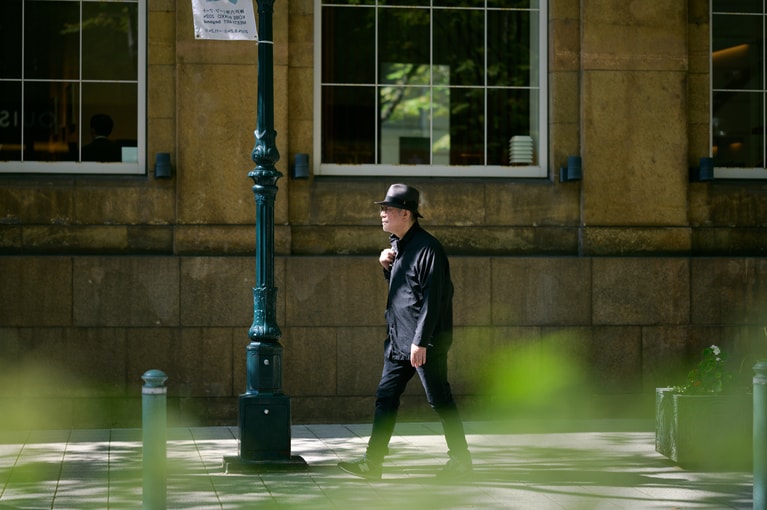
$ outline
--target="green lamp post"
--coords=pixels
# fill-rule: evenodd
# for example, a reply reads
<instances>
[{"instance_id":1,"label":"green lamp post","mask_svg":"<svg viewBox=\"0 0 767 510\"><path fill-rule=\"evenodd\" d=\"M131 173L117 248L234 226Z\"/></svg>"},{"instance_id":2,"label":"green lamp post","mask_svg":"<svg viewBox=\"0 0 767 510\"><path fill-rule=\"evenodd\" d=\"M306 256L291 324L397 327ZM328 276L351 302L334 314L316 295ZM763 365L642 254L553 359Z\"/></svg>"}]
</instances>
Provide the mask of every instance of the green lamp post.
<instances>
[{"instance_id":1,"label":"green lamp post","mask_svg":"<svg viewBox=\"0 0 767 510\"><path fill-rule=\"evenodd\" d=\"M301 467L306 465L302 457L291 455L291 427L290 398L282 392L282 346L279 342L281 333L276 320L276 288L274 284L274 202L277 191L276 181L283 175L274 167L280 156L275 143L274 114L272 17L274 0L258 0L259 37L258 50L258 78L256 142L251 156L256 166L248 175L254 182L253 191L256 203L256 285L253 289L254 317L249 332L250 342L246 349L247 381L246 392L239 397L239 456L225 458L227 471L260 470Z\"/></svg>"}]
</instances>

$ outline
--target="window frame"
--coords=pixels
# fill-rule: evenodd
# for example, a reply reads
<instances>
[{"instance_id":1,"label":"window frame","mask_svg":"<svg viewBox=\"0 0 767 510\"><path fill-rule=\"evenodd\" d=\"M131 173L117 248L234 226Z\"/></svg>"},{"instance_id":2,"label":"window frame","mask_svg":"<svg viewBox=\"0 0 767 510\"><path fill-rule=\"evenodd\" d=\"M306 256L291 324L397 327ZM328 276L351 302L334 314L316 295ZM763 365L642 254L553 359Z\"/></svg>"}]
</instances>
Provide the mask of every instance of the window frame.
<instances>
[{"instance_id":1,"label":"window frame","mask_svg":"<svg viewBox=\"0 0 767 510\"><path fill-rule=\"evenodd\" d=\"M709 156L713 157L714 149L714 115L713 108L715 91L723 92L730 89L714 89L714 70L714 24L715 15L742 15L761 16L761 21L763 41L763 54L767 47L767 11L763 3L762 13L741 13L725 11L714 11L714 2L709 2L709 44L710 50L708 55L709 63L709 80L708 93L709 105L708 134ZM729 179L767 179L767 167L737 167L715 166L713 172L713 177L718 180ZM761 70L762 76L762 90L752 90L761 94L763 99L763 105L762 118L767 117L767 69L767 65L763 61ZM767 146L762 152L767 154ZM767 135L764 140L767 145Z\"/></svg>"},{"instance_id":2,"label":"window frame","mask_svg":"<svg viewBox=\"0 0 767 510\"><path fill-rule=\"evenodd\" d=\"M538 54L530 57L538 62L538 91L539 95L537 104L531 103L531 110L537 110L539 124L537 161L534 165L518 166L480 165L414 165L380 164L335 164L322 162L322 20L323 0L314 0L314 62L313 109L314 113L313 132L313 166L316 176L392 177L398 176L417 177L456 177L471 178L482 177L505 178L549 178L548 165L549 136L548 113L548 0L540 0L538 7L531 10L538 10ZM493 86L484 85L483 90L493 89ZM487 45L487 31L482 36ZM489 12L485 4L485 13ZM530 91L537 87L528 87ZM376 88L382 85L378 82Z\"/></svg>"},{"instance_id":3,"label":"window frame","mask_svg":"<svg viewBox=\"0 0 767 510\"><path fill-rule=\"evenodd\" d=\"M104 163L100 162L58 161L28 161L8 160L0 161L0 174L77 174L100 175L147 175L147 110L146 106L147 96L147 0L122 0L122 2L136 4L138 9L137 19L138 65L136 82L137 86L137 136L136 140L137 150L137 162L116 162ZM79 84L80 95L82 92L82 84L91 82L112 83L132 83L132 81L116 80L83 80L80 75L77 79L64 79L59 81ZM82 118L82 101L78 101L80 109L79 138L81 145L88 132L88 121ZM77 2L80 7L81 17L83 4L98 2L102 0L57 0L67 2ZM2 81L19 82L23 85L27 82L39 81L27 79L23 73L20 79L2 79ZM20 51L24 54L24 31L22 27ZM82 30L79 34L80 40L79 51L82 56ZM24 28L24 9L22 9L21 23ZM82 57L78 69L82 70ZM22 94L22 110L25 108ZM23 4L30 0L21 0Z\"/></svg>"}]
</instances>

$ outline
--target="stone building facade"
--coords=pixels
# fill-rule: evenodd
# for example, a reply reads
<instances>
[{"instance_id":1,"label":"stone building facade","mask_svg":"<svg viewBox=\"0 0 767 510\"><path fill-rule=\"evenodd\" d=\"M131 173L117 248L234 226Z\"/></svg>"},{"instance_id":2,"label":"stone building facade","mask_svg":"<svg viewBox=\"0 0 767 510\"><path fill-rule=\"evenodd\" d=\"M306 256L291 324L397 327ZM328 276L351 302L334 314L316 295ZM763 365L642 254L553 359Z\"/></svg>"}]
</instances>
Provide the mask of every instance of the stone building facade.
<instances>
[{"instance_id":1,"label":"stone building facade","mask_svg":"<svg viewBox=\"0 0 767 510\"><path fill-rule=\"evenodd\" d=\"M718 343L743 360L761 348L767 295L767 181L688 182L688 168L709 152L709 8L706 0L550 0L549 5L549 179L410 179L422 191L424 224L448 248L456 289L456 338L451 364L454 389L470 416L482 416L500 399L488 385L488 366L500 371L512 385L535 384L562 365L515 366L515 353L547 346L580 369L577 380L553 382L553 392L540 396L560 407L545 412L581 413L584 409L606 416L651 416L653 388L681 381L703 346ZM4 426L33 422L56 427L130 426L140 423L140 375L157 367L169 374L169 403L175 422L229 424L237 422L237 397L245 389L245 352L253 311L255 206L248 174L256 116L257 46L249 42L195 41L189 1L148 0L148 154L171 152L173 178L115 177L0 175L0 399L18 414L3 413ZM293 422L366 421L369 417L380 366L385 288L376 257L386 242L373 201L381 199L391 178L288 177L293 154L313 151L313 0L277 0L274 7L275 116L281 173L275 211L277 311L284 349L283 388L292 399ZM583 181L559 182L557 170L571 154L583 157ZM406 411L426 408L417 382L407 391ZM515 379L513 369L522 370L528 379Z\"/></svg>"}]
</instances>

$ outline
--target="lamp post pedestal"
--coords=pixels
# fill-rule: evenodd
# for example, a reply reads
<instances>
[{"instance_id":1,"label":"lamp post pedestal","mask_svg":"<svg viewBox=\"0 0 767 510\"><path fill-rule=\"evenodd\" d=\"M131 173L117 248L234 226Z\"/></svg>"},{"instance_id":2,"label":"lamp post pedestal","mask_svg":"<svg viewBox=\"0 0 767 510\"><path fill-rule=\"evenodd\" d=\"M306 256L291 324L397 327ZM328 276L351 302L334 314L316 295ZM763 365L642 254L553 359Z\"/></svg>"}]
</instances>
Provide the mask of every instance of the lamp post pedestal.
<instances>
[{"instance_id":1,"label":"lamp post pedestal","mask_svg":"<svg viewBox=\"0 0 767 510\"><path fill-rule=\"evenodd\" d=\"M278 342L281 334L276 321L276 289L274 285L274 201L277 191L276 181L283 175L274 167L280 156L275 144L276 134L274 127L272 14L274 0L258 0L259 25L257 119L256 142L251 156L256 166L248 175L254 182L253 191L256 203L256 285L253 290L254 314L253 323L249 331L250 343L247 347L247 391L239 397L239 456L223 458L226 472L247 472L305 468L307 463L299 456L291 455L291 425L290 398L282 393L282 345Z\"/></svg>"},{"instance_id":2,"label":"lamp post pedestal","mask_svg":"<svg viewBox=\"0 0 767 510\"><path fill-rule=\"evenodd\" d=\"M239 463L247 466L251 464L269 467L276 461L287 461L292 463L296 460L291 454L291 435L285 432L290 426L290 398L285 395L271 395L267 396L251 395L241 395L239 402L240 430Z\"/></svg>"},{"instance_id":3,"label":"lamp post pedestal","mask_svg":"<svg viewBox=\"0 0 767 510\"><path fill-rule=\"evenodd\" d=\"M226 471L263 471L268 470L301 468L307 465L301 457L291 455L291 423L290 398L281 392L281 360L283 348L278 341L264 342L252 341L247 347L247 390L239 399L239 422L240 437L239 456L234 463L230 458Z\"/></svg>"}]
</instances>

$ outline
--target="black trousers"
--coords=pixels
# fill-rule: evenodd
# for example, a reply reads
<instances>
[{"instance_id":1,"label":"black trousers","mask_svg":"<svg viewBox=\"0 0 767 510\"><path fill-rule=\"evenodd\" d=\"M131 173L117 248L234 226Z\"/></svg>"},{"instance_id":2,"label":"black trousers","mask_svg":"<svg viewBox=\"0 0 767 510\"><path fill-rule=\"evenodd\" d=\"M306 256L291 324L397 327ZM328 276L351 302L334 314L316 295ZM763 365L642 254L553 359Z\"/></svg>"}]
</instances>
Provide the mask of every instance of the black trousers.
<instances>
[{"instance_id":1,"label":"black trousers","mask_svg":"<svg viewBox=\"0 0 767 510\"><path fill-rule=\"evenodd\" d=\"M388 446L395 425L401 397L413 375L418 374L425 391L429 405L436 411L441 421L450 457L460 458L469 456L463 425L447 379L447 352L434 351L430 349L427 354L427 361L423 366L416 368L412 367L409 360L392 360L385 356L382 376L377 389L375 411L371 436L368 444L366 456L371 462L382 462L388 451Z\"/></svg>"}]
</instances>

